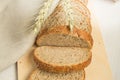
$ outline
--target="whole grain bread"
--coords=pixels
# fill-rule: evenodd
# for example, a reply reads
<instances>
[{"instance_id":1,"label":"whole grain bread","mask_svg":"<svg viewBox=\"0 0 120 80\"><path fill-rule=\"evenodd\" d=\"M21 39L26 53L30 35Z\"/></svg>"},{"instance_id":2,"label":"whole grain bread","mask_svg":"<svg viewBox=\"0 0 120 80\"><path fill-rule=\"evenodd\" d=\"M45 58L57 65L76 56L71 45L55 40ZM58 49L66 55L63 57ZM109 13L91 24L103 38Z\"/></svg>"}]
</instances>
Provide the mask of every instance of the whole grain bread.
<instances>
[{"instance_id":1,"label":"whole grain bread","mask_svg":"<svg viewBox=\"0 0 120 80\"><path fill-rule=\"evenodd\" d=\"M68 47L76 47L89 48L91 49L93 45L93 41L92 36L84 31L82 31L76 28L75 27L71 33L69 29L67 26L58 26L60 27L55 27L50 30L46 29L47 30L42 31L42 33L38 35L36 42L37 45L40 46L53 46Z\"/></svg>"},{"instance_id":2,"label":"whole grain bread","mask_svg":"<svg viewBox=\"0 0 120 80\"><path fill-rule=\"evenodd\" d=\"M89 49L85 48L68 47L57 47L47 46L43 46L41 47L37 47L39 48L35 49L34 54L34 59L40 69L50 72L60 73L69 72L78 71L83 69L89 65L91 61L92 55L92 54Z\"/></svg>"},{"instance_id":3,"label":"whole grain bread","mask_svg":"<svg viewBox=\"0 0 120 80\"><path fill-rule=\"evenodd\" d=\"M44 23L44 25L42 27L40 32L43 32L41 31L47 28L50 29L57 26L68 26L72 32L73 27L75 27L79 29L88 32L86 33L91 33L92 29L91 28L90 17L90 13L86 6L84 5L78 0L61 0L58 5L54 11L47 19Z\"/></svg>"},{"instance_id":4,"label":"whole grain bread","mask_svg":"<svg viewBox=\"0 0 120 80\"><path fill-rule=\"evenodd\" d=\"M91 35L92 27L91 29L90 19L90 15L89 10L84 6L86 5L82 4L79 0L61 0L58 4L58 5L54 11L48 18L44 23L38 36L37 35L36 44L39 46L62 46L77 47L92 48L93 42ZM72 2L69 2L70 1Z\"/></svg>"},{"instance_id":5,"label":"whole grain bread","mask_svg":"<svg viewBox=\"0 0 120 80\"><path fill-rule=\"evenodd\" d=\"M83 70L75 72L69 73L63 73L59 74L55 73L51 73L38 69L37 69L33 71L29 77L29 79L27 80L85 80L85 71Z\"/></svg>"}]
</instances>

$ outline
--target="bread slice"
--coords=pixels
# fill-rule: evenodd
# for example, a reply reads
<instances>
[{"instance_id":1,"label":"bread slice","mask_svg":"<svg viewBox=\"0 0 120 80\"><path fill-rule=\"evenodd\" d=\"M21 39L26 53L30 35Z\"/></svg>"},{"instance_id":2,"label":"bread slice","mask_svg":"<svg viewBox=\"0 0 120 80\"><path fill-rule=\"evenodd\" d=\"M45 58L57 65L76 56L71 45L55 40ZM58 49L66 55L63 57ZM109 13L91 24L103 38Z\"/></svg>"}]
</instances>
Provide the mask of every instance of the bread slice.
<instances>
[{"instance_id":1,"label":"bread slice","mask_svg":"<svg viewBox=\"0 0 120 80\"><path fill-rule=\"evenodd\" d=\"M69 72L81 70L88 66L90 64L92 55L89 49L84 48L68 47L59 47L45 46L41 46L43 47L38 47L34 52L34 59L40 69L50 72L54 72L58 73Z\"/></svg>"},{"instance_id":2,"label":"bread slice","mask_svg":"<svg viewBox=\"0 0 120 80\"><path fill-rule=\"evenodd\" d=\"M74 28L72 34L70 31L68 27L67 26L63 27L65 26L61 26L57 27L52 28L54 29L48 30L49 29L44 30L41 34L39 34L36 40L36 44L39 46L52 46L67 47L76 47L89 48L91 49L93 45L93 40L90 34L89 34L84 31L82 31L76 28Z\"/></svg>"},{"instance_id":3,"label":"bread slice","mask_svg":"<svg viewBox=\"0 0 120 80\"><path fill-rule=\"evenodd\" d=\"M85 71L83 70L77 72L67 73L63 73L59 74L55 73L50 73L39 69L35 69L37 70L33 71L28 80L85 80Z\"/></svg>"}]
</instances>

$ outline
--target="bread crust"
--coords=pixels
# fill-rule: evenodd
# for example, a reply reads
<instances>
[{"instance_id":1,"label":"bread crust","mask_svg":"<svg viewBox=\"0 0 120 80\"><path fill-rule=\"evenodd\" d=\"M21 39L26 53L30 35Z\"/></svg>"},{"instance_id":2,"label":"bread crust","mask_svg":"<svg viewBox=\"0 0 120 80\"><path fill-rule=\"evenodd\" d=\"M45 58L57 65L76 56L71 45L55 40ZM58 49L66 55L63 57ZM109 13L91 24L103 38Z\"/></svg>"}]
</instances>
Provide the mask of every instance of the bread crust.
<instances>
[{"instance_id":1,"label":"bread crust","mask_svg":"<svg viewBox=\"0 0 120 80\"><path fill-rule=\"evenodd\" d=\"M71 33L68 27L66 26L60 26L58 27L54 27L51 29L47 29L47 28L42 31L41 34L39 34L36 40L36 44L39 46L41 46L41 41L43 37L44 39L44 36L51 34L57 34L57 33L69 35L74 36L74 37L83 39L84 41L88 43L88 48L90 48L91 49L93 45L93 41L92 36L84 31L81 30L74 27L73 31ZM72 46L75 47L76 47L76 46ZM81 47L80 45L79 47ZM47 45L46 44L46 46L47 46ZM57 45L56 44L56 46L57 46ZM77 47L78 47L79 46L77 46Z\"/></svg>"},{"instance_id":2,"label":"bread crust","mask_svg":"<svg viewBox=\"0 0 120 80\"><path fill-rule=\"evenodd\" d=\"M56 64L52 65L54 64L50 64L40 59L38 55L36 54L38 53L37 50L37 48L34 52L34 60L38 66L38 68L39 68L48 72L61 73L69 72L78 71L83 69L88 66L91 62L92 56L92 52L89 52L89 58L85 61L82 63L74 64L70 66L66 65L67 66L60 66Z\"/></svg>"},{"instance_id":3,"label":"bread crust","mask_svg":"<svg viewBox=\"0 0 120 80\"><path fill-rule=\"evenodd\" d=\"M38 70L40 69L38 68L34 70L33 70L30 75L29 74L28 80L32 80L32 76L35 72L36 74L37 69ZM82 78L83 76L82 80L85 80L85 73L86 75L84 68L83 70L83 74Z\"/></svg>"}]
</instances>

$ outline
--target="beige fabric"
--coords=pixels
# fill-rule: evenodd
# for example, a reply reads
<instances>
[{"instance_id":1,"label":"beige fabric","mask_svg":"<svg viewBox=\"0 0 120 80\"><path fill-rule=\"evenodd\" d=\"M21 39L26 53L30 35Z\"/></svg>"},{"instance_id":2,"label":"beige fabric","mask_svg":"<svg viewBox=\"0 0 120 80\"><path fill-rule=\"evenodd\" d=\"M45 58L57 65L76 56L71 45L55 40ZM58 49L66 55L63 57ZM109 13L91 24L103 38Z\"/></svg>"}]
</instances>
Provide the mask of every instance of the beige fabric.
<instances>
[{"instance_id":1,"label":"beige fabric","mask_svg":"<svg viewBox=\"0 0 120 80\"><path fill-rule=\"evenodd\" d=\"M34 19L34 17L38 12L43 5L44 2L48 0L0 0L0 71L1 71L17 61L32 45L36 36L37 35L33 33L32 27L29 26L32 24L30 24ZM51 7L49 12L47 16L49 16L52 11L53 11L57 4L59 0L54 0L52 7Z\"/></svg>"}]
</instances>

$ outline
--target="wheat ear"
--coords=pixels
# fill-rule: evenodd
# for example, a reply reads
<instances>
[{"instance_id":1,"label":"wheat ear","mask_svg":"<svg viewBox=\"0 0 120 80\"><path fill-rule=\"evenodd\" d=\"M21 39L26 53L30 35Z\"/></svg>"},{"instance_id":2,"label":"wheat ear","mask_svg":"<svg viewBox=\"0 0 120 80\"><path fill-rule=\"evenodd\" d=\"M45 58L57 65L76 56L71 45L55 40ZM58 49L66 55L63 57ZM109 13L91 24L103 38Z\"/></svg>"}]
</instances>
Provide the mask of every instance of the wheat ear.
<instances>
[{"instance_id":1,"label":"wheat ear","mask_svg":"<svg viewBox=\"0 0 120 80\"><path fill-rule=\"evenodd\" d=\"M72 14L73 12L71 7L73 6L70 4L72 2L69 0L63 0L64 6L63 6L66 14L66 18L68 22L68 24L70 28L71 32L72 31L74 26Z\"/></svg>"},{"instance_id":2,"label":"wheat ear","mask_svg":"<svg viewBox=\"0 0 120 80\"><path fill-rule=\"evenodd\" d=\"M36 19L35 20L35 24L34 31L35 33L39 32L43 24L47 17L47 14L49 10L49 8L52 4L53 0L47 0L44 4L42 8L43 9L40 9L39 13Z\"/></svg>"}]
</instances>

